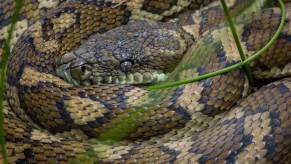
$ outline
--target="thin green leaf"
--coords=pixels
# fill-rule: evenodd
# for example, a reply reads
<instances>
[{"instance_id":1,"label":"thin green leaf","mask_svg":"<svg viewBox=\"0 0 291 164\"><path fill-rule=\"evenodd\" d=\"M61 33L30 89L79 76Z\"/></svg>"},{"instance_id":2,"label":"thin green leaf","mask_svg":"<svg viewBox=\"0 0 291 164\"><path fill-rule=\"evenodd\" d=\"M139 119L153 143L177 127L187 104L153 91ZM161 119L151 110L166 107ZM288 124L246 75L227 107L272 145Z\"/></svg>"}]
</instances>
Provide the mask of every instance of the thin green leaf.
<instances>
[{"instance_id":1,"label":"thin green leaf","mask_svg":"<svg viewBox=\"0 0 291 164\"><path fill-rule=\"evenodd\" d=\"M1 71L0 78L0 137L1 151L4 163L7 164L8 164L8 160L7 156L5 136L4 128L3 123L4 125L4 114L3 112L4 108L3 103L4 99L5 87L4 83L5 85L6 70L8 58L10 51L10 46L12 38L13 35L12 35L15 28L15 25L18 19L20 12L22 4L22 0L16 0L16 4L14 12L11 18L10 26L8 30L8 35L4 43L3 51L2 56L2 61L0 67L0 73Z\"/></svg>"},{"instance_id":2,"label":"thin green leaf","mask_svg":"<svg viewBox=\"0 0 291 164\"><path fill-rule=\"evenodd\" d=\"M220 0L223 8L224 10L225 15L229 25L234 39L239 53L241 58L241 61L245 61L246 59L246 57L243 51L243 49L235 27L233 20L231 16L228 8L226 4L225 0ZM252 87L254 86L254 82L249 64L245 64L244 66L243 64L243 69L246 74L247 77L249 81L251 87Z\"/></svg>"}]
</instances>

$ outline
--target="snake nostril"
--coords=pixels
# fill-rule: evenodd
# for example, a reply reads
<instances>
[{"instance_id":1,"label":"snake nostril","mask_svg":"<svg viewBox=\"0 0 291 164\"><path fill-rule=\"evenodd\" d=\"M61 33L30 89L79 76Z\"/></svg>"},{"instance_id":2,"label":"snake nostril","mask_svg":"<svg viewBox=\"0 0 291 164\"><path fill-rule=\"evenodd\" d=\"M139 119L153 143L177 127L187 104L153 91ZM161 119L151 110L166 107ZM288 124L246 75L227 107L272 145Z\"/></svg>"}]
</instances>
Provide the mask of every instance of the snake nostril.
<instances>
[{"instance_id":1,"label":"snake nostril","mask_svg":"<svg viewBox=\"0 0 291 164\"><path fill-rule=\"evenodd\" d=\"M84 74L86 72L87 68L84 64L82 67L81 65L81 70Z\"/></svg>"},{"instance_id":2,"label":"snake nostril","mask_svg":"<svg viewBox=\"0 0 291 164\"><path fill-rule=\"evenodd\" d=\"M125 73L130 71L134 63L132 60L125 60L121 62L120 67L123 72L125 72Z\"/></svg>"}]
</instances>

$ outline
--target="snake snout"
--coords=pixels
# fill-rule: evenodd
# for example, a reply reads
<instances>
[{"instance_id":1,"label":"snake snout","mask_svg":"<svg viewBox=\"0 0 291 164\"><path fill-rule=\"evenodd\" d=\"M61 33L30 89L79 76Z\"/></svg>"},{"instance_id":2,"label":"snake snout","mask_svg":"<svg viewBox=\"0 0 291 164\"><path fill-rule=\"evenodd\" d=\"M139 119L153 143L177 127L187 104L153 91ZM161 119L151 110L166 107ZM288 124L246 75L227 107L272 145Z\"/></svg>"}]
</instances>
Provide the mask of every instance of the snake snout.
<instances>
[{"instance_id":1,"label":"snake snout","mask_svg":"<svg viewBox=\"0 0 291 164\"><path fill-rule=\"evenodd\" d=\"M76 53L72 52L64 54L60 60L60 64L56 69L56 74L60 77L64 79L68 82L76 86L83 85L89 85L92 83L88 82L88 81L92 74L92 66L89 64L83 59L78 57Z\"/></svg>"}]
</instances>

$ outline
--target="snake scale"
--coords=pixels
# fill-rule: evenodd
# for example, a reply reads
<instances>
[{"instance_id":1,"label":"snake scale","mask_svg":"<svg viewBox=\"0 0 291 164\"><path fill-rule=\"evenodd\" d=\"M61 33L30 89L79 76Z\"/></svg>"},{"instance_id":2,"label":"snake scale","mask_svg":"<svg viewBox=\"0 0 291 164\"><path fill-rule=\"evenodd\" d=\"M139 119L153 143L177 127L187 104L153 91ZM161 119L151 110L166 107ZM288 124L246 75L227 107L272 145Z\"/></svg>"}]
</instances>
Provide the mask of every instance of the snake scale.
<instances>
[{"instance_id":1,"label":"snake scale","mask_svg":"<svg viewBox=\"0 0 291 164\"><path fill-rule=\"evenodd\" d=\"M13 49L9 58L6 83L6 99L4 113L4 126L6 133L8 159L10 163L185 163L287 163L291 161L291 81L289 77L291 73L291 7L288 3L286 25L277 42L262 58L251 64L253 76L259 83L257 92L250 93L249 84L245 74L241 69L201 81L163 90L149 91L144 86L165 81L177 81L211 72L239 62L240 58L230 31L225 25L223 11L218 2L214 0L104 0L82 0L78 1L52 0L24 0L20 18L16 25L16 30L13 40ZM280 22L280 11L274 3L274 7L250 13L246 16L238 16L236 20L238 32L245 52L249 55L255 52L265 45L275 32ZM3 43L15 2L8 0L0 0L0 46ZM229 0L228 4L234 16L243 11L254 1L238 0Z\"/></svg>"}]
</instances>

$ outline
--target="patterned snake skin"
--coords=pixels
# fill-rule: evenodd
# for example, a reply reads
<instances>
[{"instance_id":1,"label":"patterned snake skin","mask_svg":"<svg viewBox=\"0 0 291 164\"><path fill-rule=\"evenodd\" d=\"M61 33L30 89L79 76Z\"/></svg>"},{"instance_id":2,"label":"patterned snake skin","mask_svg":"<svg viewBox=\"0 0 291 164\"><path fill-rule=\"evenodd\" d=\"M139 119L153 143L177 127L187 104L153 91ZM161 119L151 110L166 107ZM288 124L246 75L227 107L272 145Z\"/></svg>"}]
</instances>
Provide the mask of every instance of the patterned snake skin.
<instances>
[{"instance_id":1,"label":"patterned snake skin","mask_svg":"<svg viewBox=\"0 0 291 164\"><path fill-rule=\"evenodd\" d=\"M239 62L240 58L230 31L224 24L224 14L217 0L116 0L112 1L96 0L67 1L63 0L24 0L20 18L16 25L16 32L13 38L13 49L8 61L4 126L6 133L9 163L189 163L291 163L291 78L287 78L291 75L291 5L287 3L287 14L286 25L277 42L262 58L250 65L259 88L255 93L250 93L248 81L243 71L239 70L197 82L173 88L155 91L146 90L144 86L162 81L176 81L200 75L226 67ZM232 14L239 15L236 20L238 32L246 54L251 55L267 43L277 29L281 19L279 8L275 7L241 15L253 1L245 0L228 0ZM15 2L10 0L0 0L0 46L3 43Z\"/></svg>"}]
</instances>

